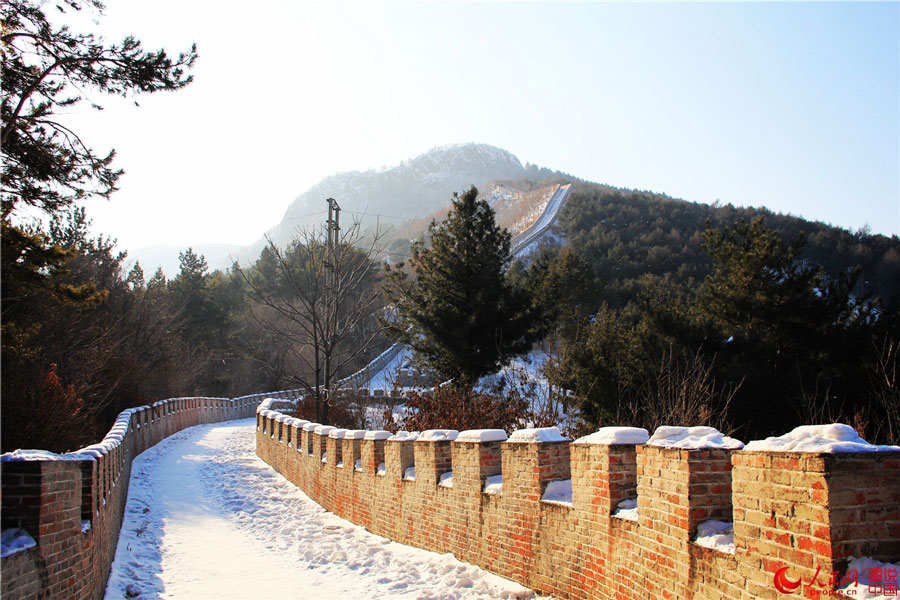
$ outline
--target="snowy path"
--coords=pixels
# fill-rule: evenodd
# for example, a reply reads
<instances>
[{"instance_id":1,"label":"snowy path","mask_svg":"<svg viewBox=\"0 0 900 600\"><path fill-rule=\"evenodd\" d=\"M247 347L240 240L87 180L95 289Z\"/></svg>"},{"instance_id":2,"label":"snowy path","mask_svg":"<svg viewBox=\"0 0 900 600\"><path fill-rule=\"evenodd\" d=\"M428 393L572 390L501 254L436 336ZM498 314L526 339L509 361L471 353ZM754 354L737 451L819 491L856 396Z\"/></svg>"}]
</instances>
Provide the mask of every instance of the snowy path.
<instances>
[{"instance_id":1,"label":"snowy path","mask_svg":"<svg viewBox=\"0 0 900 600\"><path fill-rule=\"evenodd\" d=\"M345 600L376 598L458 599L532 597L529 590L453 558L402 545L374 535L322 509L255 455L254 419L193 427L169 437L134 460L124 521L105 599L140 598L226 599L247 600L273 598L322 599L338 598Z\"/></svg>"}]
</instances>

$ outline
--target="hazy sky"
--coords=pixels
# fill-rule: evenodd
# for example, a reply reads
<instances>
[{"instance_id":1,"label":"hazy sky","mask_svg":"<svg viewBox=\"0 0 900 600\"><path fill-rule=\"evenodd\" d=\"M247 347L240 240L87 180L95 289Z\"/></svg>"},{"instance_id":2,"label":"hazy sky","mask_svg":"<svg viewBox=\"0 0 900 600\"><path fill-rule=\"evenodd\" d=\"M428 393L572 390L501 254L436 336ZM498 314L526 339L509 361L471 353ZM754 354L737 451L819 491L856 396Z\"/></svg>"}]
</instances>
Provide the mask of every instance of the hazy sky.
<instances>
[{"instance_id":1,"label":"hazy sky","mask_svg":"<svg viewBox=\"0 0 900 600\"><path fill-rule=\"evenodd\" d=\"M570 3L373 3L257 1L110 0L97 28L110 41L132 32L150 48L165 47L172 54L196 41L200 53L193 85L178 93L139 97L140 105L104 100L105 112L81 111L70 118L99 151L113 146L126 173L112 201L88 205L98 231L118 238L123 250L154 244L251 243L279 220L292 199L328 174L392 165L442 144L475 141L499 146L530 162L602 183L655 191L694 201L760 205L853 229L867 224L877 233L900 234L900 3L670 4Z\"/></svg>"}]
</instances>

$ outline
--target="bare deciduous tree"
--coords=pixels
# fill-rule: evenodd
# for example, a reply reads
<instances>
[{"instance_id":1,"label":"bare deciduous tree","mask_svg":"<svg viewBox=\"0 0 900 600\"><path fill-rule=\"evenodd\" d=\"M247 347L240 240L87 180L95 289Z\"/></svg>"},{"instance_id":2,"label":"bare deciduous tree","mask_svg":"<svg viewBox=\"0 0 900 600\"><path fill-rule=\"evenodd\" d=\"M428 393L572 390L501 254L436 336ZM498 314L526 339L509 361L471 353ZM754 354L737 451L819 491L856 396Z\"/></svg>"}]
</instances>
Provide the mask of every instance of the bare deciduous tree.
<instances>
[{"instance_id":1,"label":"bare deciduous tree","mask_svg":"<svg viewBox=\"0 0 900 600\"><path fill-rule=\"evenodd\" d=\"M247 269L236 266L235 271L251 301L250 315L259 326L277 338L287 357L282 357L291 380L300 386L315 403L316 421L328 424L332 388L341 376L357 366L367 355L380 330L375 320L375 313L380 307L379 278L381 265L374 259L381 250L382 231L364 234L359 222L355 222L329 241L328 227L301 230L287 248L281 249L271 239L255 265Z\"/></svg>"},{"instance_id":2,"label":"bare deciduous tree","mask_svg":"<svg viewBox=\"0 0 900 600\"><path fill-rule=\"evenodd\" d=\"M873 360L867 365L872 391L872 414L869 418L869 430L872 435L871 442L894 444L900 443L900 342L889 335L885 335L880 343L872 341L875 351Z\"/></svg>"},{"instance_id":3,"label":"bare deciduous tree","mask_svg":"<svg viewBox=\"0 0 900 600\"><path fill-rule=\"evenodd\" d=\"M713 360L705 361L699 351L691 358L679 356L671 347L661 356L656 377L644 384L636 398L620 409L619 419L624 423L636 423L652 432L661 425L692 425L701 424L713 427L725 433L731 433L733 428L727 419L729 405L743 381L733 384L719 384L713 374Z\"/></svg>"}]
</instances>

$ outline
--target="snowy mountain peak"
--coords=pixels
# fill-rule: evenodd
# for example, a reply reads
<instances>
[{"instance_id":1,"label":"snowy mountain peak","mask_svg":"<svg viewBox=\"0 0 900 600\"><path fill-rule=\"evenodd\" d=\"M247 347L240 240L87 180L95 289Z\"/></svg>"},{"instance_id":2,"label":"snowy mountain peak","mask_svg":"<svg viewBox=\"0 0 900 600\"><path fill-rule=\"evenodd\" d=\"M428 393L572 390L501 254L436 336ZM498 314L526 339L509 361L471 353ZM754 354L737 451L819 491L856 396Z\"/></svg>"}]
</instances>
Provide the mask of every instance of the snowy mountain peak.
<instances>
[{"instance_id":1,"label":"snowy mountain peak","mask_svg":"<svg viewBox=\"0 0 900 600\"><path fill-rule=\"evenodd\" d=\"M471 186L486 188L494 181L519 179L524 176L526 169L515 155L505 150L486 144L469 143L440 146L393 167L379 170L341 172L326 178L296 198L286 211L282 221L267 233L276 243L284 244L302 227L320 222L325 199L329 197L336 198L344 211L388 218L418 219L429 215L448 204L454 192L463 192Z\"/></svg>"}]
</instances>

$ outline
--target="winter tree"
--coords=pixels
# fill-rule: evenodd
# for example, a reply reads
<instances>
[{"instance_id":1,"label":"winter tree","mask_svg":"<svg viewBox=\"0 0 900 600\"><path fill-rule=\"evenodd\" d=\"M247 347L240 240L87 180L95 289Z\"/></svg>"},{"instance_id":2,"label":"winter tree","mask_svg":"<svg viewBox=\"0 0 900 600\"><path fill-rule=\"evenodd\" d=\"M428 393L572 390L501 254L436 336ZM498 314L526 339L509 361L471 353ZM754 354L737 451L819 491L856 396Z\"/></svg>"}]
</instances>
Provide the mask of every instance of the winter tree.
<instances>
[{"instance_id":1,"label":"winter tree","mask_svg":"<svg viewBox=\"0 0 900 600\"><path fill-rule=\"evenodd\" d=\"M461 196L454 195L451 211L443 222L431 222L427 235L430 245L423 240L413 242L408 272L403 264L387 269L385 295L396 311L396 316L382 321L388 336L413 348L422 364L442 380L452 379L460 386L475 384L481 376L497 371L514 356L526 352L535 339L535 312L526 291L513 285L509 276L511 235L496 225L494 212L485 200L479 200L477 189L473 187Z\"/></svg>"},{"instance_id":2,"label":"winter tree","mask_svg":"<svg viewBox=\"0 0 900 600\"><path fill-rule=\"evenodd\" d=\"M249 298L251 317L260 332L258 337L278 346L278 351L269 354L270 360L292 384L301 387L314 402L316 422L329 424L334 388L339 378L350 374L366 359L374 341L381 334L374 315L381 306L378 288L379 270L375 257L380 251L381 234L375 231L369 239L357 223L340 231L330 248L327 238L327 229L302 231L284 250L270 240L256 264L248 269L235 264L234 271Z\"/></svg>"}]
</instances>

